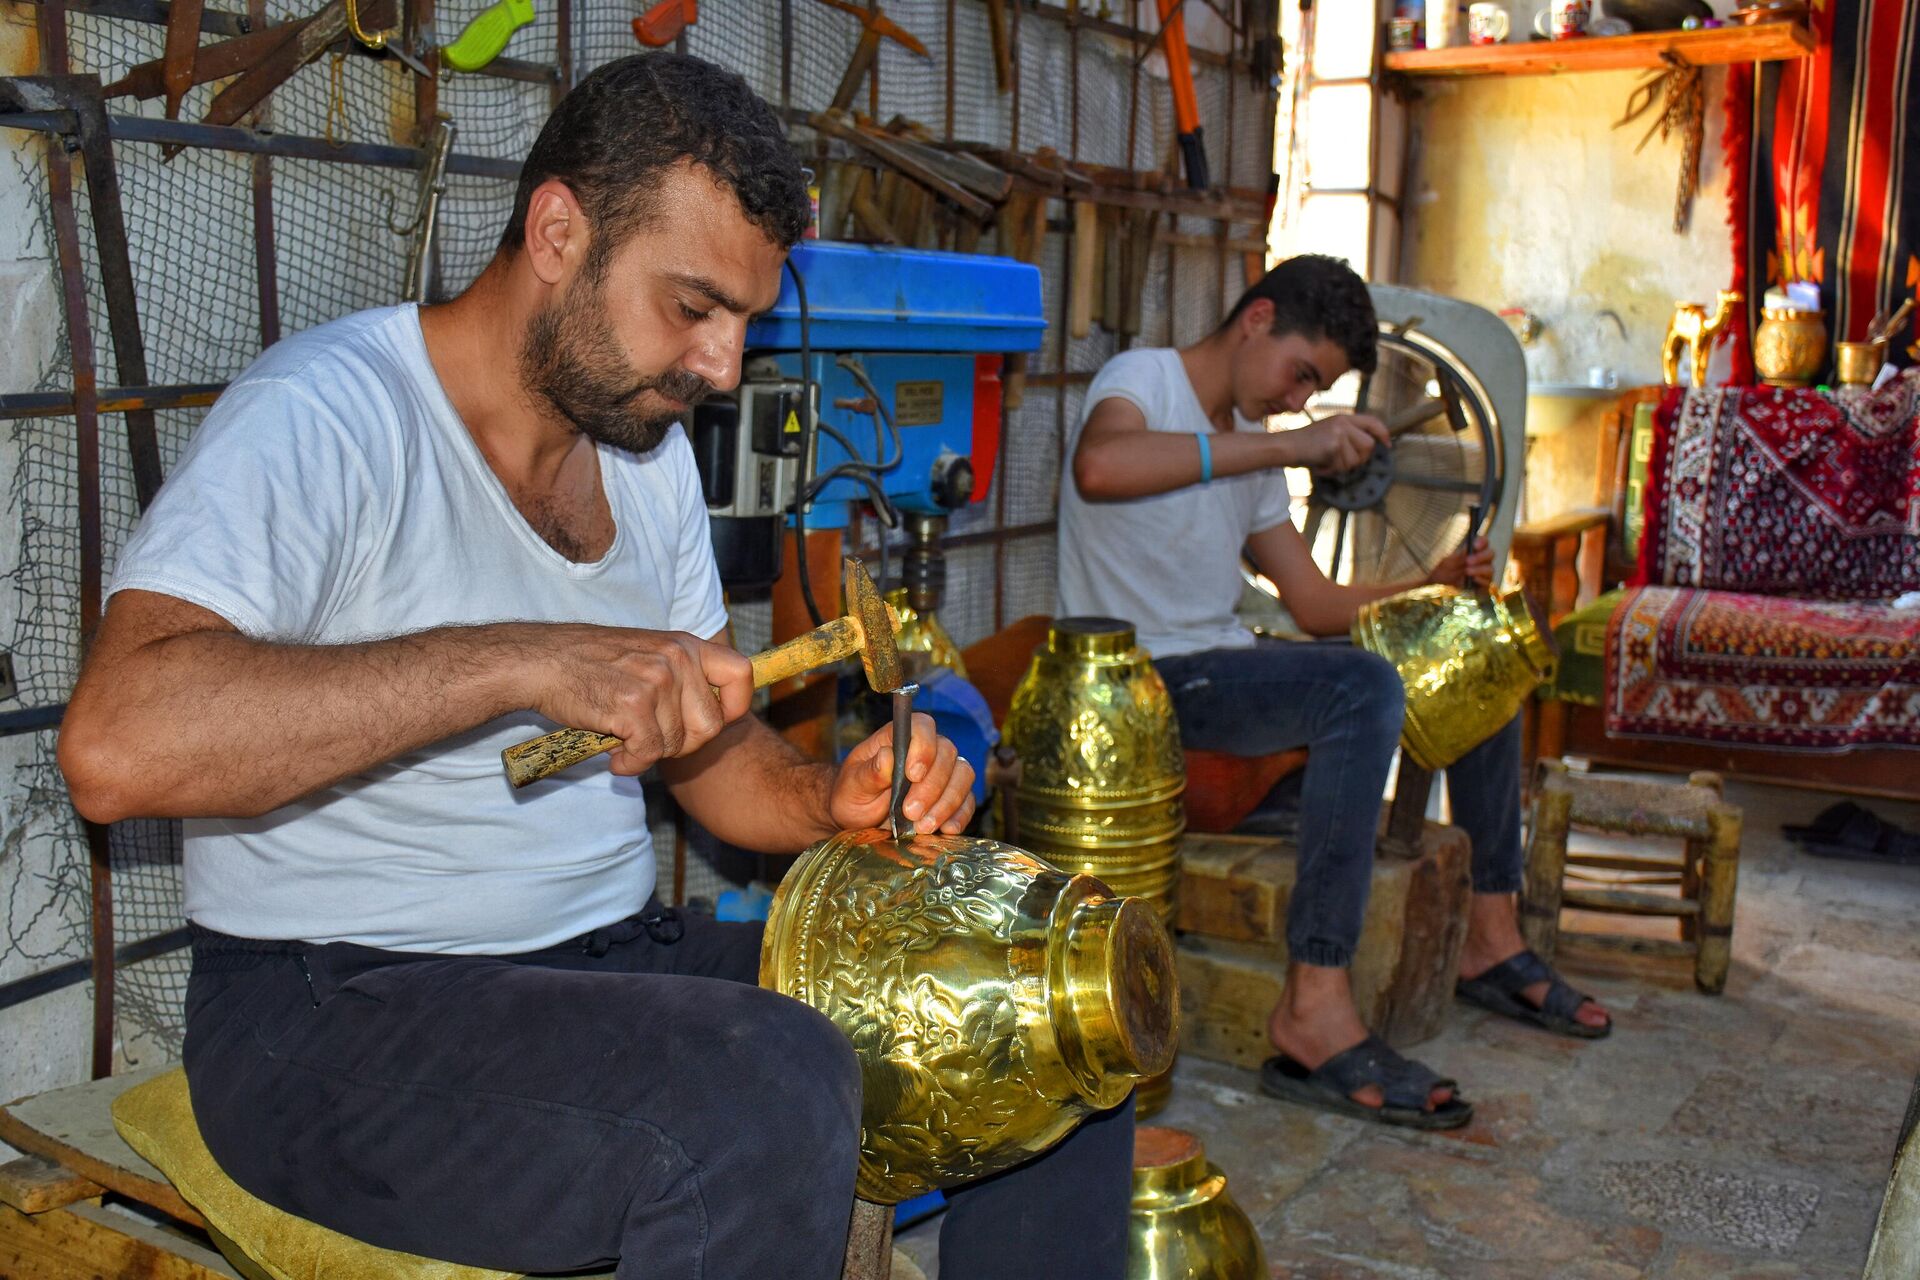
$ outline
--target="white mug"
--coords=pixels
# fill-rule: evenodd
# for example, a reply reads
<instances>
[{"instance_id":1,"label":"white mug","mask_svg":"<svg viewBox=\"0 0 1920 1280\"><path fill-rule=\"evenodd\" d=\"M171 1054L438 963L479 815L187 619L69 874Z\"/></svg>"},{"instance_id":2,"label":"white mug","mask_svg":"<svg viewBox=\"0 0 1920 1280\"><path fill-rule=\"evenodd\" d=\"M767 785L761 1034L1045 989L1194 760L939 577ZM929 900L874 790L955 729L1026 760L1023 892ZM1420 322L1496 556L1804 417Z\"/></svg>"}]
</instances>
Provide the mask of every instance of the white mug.
<instances>
[{"instance_id":1,"label":"white mug","mask_svg":"<svg viewBox=\"0 0 1920 1280\"><path fill-rule=\"evenodd\" d=\"M1428 0L1425 13L1426 21L1426 48L1433 49L1450 47L1458 43L1458 11L1454 0Z\"/></svg>"},{"instance_id":2,"label":"white mug","mask_svg":"<svg viewBox=\"0 0 1920 1280\"><path fill-rule=\"evenodd\" d=\"M1471 4L1468 9L1468 29L1470 42L1478 46L1503 42L1509 37L1511 27L1509 14L1503 5L1484 1Z\"/></svg>"},{"instance_id":3,"label":"white mug","mask_svg":"<svg viewBox=\"0 0 1920 1280\"><path fill-rule=\"evenodd\" d=\"M1550 0L1549 4L1535 17L1534 28L1537 34L1558 40L1584 36L1591 19L1591 0Z\"/></svg>"}]
</instances>

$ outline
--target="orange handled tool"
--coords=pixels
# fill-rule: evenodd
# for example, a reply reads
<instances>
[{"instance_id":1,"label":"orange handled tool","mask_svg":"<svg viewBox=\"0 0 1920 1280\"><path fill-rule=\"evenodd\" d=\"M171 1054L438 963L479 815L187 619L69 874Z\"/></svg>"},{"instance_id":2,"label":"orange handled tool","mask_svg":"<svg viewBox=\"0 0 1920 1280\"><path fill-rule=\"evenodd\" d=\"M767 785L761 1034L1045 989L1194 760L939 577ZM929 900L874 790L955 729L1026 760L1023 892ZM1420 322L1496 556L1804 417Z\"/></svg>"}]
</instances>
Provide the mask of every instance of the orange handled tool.
<instances>
[{"instance_id":1,"label":"orange handled tool","mask_svg":"<svg viewBox=\"0 0 1920 1280\"><path fill-rule=\"evenodd\" d=\"M664 46L678 38L686 27L694 25L698 22L698 0L661 0L631 22L635 37L641 44L656 48Z\"/></svg>"},{"instance_id":2,"label":"orange handled tool","mask_svg":"<svg viewBox=\"0 0 1920 1280\"><path fill-rule=\"evenodd\" d=\"M1182 7L1184 0L1158 0L1166 58L1173 92L1178 139L1189 187L1195 190L1206 190L1211 186L1192 72L1192 60L1186 37Z\"/></svg>"}]
</instances>

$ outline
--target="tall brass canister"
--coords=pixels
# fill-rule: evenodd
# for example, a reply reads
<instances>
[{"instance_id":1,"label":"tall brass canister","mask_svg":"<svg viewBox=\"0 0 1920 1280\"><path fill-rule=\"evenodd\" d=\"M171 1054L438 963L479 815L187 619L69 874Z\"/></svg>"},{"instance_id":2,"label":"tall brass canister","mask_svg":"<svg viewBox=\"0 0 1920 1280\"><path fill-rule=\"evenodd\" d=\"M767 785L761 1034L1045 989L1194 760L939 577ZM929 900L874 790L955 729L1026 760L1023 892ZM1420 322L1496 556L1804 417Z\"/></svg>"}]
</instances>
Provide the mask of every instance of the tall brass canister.
<instances>
[{"instance_id":1,"label":"tall brass canister","mask_svg":"<svg viewBox=\"0 0 1920 1280\"><path fill-rule=\"evenodd\" d=\"M1185 768L1171 699L1148 654L1137 645L1132 624L1117 619L1086 617L1056 619L1014 694L1003 736L1018 754L1021 772L1006 838L1064 871L1095 875L1117 894L1147 898L1170 924L1179 870L1179 843L1184 831ZM1164 1103L1169 1082L1162 1076L1142 1084L1137 1108L1146 1115Z\"/></svg>"}]
</instances>

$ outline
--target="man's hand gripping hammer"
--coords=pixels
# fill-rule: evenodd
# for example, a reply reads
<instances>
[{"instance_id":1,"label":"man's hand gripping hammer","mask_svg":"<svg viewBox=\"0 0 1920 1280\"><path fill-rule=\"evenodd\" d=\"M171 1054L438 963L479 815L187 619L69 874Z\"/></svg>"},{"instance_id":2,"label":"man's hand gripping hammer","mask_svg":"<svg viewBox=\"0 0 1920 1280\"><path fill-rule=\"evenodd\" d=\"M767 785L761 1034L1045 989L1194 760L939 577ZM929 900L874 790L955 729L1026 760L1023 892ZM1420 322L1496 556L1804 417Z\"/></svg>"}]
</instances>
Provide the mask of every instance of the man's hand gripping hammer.
<instances>
[{"instance_id":1,"label":"man's hand gripping hammer","mask_svg":"<svg viewBox=\"0 0 1920 1280\"><path fill-rule=\"evenodd\" d=\"M895 641L894 616L859 559L846 558L844 585L848 613L798 637L752 657L753 686L758 689L858 655L871 686L876 692L889 693L901 684L901 669ZM501 754L509 780L516 789L552 775L582 761L622 745L622 739L592 731L567 728L506 748Z\"/></svg>"}]
</instances>

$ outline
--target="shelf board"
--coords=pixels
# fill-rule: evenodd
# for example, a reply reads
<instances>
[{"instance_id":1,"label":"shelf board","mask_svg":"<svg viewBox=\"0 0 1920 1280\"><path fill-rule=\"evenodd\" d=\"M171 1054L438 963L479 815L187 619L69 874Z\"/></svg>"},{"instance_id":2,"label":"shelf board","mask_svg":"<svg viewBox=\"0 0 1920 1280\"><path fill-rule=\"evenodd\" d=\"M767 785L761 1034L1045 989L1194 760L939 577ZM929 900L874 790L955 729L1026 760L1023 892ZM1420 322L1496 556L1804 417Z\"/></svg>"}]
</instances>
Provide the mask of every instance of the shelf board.
<instances>
[{"instance_id":1,"label":"shelf board","mask_svg":"<svg viewBox=\"0 0 1920 1280\"><path fill-rule=\"evenodd\" d=\"M1691 31L1667 31L1555 41L1542 40L1386 53L1385 69L1407 75L1449 77L1552 74L1561 72L1659 68L1669 53L1691 65L1784 60L1806 56L1814 51L1815 38L1807 26L1795 21Z\"/></svg>"}]
</instances>

